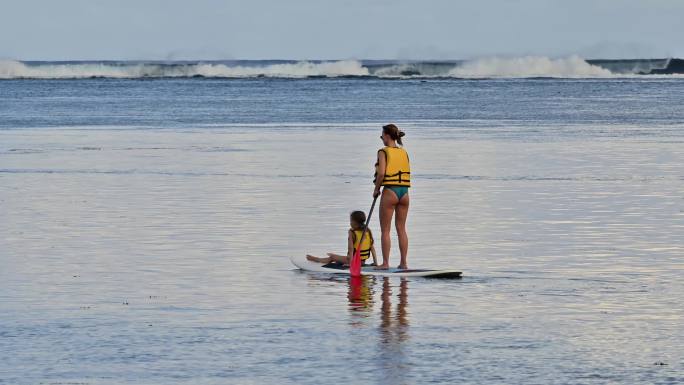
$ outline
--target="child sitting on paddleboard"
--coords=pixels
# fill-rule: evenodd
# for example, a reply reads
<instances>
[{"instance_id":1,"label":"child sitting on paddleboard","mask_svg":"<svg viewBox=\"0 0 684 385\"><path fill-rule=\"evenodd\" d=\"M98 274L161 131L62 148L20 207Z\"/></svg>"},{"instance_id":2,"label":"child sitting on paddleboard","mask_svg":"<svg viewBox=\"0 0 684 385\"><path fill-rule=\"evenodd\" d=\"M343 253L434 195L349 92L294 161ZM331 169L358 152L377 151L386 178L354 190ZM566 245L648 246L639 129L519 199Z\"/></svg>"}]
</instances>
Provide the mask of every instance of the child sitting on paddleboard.
<instances>
[{"instance_id":1,"label":"child sitting on paddleboard","mask_svg":"<svg viewBox=\"0 0 684 385\"><path fill-rule=\"evenodd\" d=\"M355 211L350 214L350 228L348 232L348 248L347 255L341 255L333 253L327 253L328 258L321 258L310 255L307 255L307 259L311 261L326 264L333 262L349 265L354 254L361 240L366 220L366 214L362 211ZM376 252L374 246L374 239L369 228L363 237L360 253L362 264L372 255L373 261L373 266L377 265Z\"/></svg>"}]
</instances>

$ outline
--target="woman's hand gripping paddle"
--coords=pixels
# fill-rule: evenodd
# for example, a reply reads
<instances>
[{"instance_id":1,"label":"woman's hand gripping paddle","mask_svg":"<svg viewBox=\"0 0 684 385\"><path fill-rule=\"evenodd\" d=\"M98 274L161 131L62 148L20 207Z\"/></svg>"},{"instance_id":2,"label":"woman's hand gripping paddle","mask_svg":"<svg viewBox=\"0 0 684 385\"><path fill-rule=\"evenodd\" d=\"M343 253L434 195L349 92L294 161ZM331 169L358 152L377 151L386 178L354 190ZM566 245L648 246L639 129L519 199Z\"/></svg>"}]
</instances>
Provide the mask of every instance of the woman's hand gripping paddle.
<instances>
[{"instance_id":1,"label":"woman's hand gripping paddle","mask_svg":"<svg viewBox=\"0 0 684 385\"><path fill-rule=\"evenodd\" d=\"M361 258L360 254L362 245L367 232L368 225L370 221L378 196L375 196L367 218L361 238L357 247L354 253L350 262L350 275L353 277L359 277L361 274Z\"/></svg>"}]
</instances>

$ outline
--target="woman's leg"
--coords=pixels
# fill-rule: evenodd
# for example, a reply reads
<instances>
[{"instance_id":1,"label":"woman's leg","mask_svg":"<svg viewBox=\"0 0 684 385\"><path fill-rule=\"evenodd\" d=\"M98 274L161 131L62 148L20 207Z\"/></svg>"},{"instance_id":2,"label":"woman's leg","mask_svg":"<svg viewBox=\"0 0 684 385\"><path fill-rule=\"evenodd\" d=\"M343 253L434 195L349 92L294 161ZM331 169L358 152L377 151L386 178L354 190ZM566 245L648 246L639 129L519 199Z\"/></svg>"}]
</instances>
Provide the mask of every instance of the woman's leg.
<instances>
[{"instance_id":1,"label":"woman's leg","mask_svg":"<svg viewBox=\"0 0 684 385\"><path fill-rule=\"evenodd\" d=\"M396 206L395 211L396 211L395 224L398 237L401 259L399 266L400 269L407 269L408 237L406 230L406 222L409 209L410 199L408 193L404 195Z\"/></svg>"},{"instance_id":2,"label":"woman's leg","mask_svg":"<svg viewBox=\"0 0 684 385\"><path fill-rule=\"evenodd\" d=\"M389 263L391 243L390 231L392 218L394 213L395 206L398 201L398 199L395 193L389 189L383 188L380 203L380 208L379 212L381 232L381 240L383 261L381 265L376 267L376 269L389 269Z\"/></svg>"}]
</instances>

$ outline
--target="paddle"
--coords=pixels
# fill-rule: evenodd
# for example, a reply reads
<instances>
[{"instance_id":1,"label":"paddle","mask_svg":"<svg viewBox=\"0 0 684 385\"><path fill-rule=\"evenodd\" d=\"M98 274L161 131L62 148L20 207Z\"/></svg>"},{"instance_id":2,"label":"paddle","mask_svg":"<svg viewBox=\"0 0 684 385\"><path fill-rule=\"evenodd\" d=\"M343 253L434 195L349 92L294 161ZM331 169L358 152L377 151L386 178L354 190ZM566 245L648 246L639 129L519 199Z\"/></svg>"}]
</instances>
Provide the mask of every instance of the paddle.
<instances>
[{"instance_id":1,"label":"paddle","mask_svg":"<svg viewBox=\"0 0 684 385\"><path fill-rule=\"evenodd\" d=\"M359 244L354 253L350 262L350 275L353 277L357 277L361 275L361 260L360 255L361 249L367 230L377 199L377 195L373 200L372 205L369 212Z\"/></svg>"}]
</instances>

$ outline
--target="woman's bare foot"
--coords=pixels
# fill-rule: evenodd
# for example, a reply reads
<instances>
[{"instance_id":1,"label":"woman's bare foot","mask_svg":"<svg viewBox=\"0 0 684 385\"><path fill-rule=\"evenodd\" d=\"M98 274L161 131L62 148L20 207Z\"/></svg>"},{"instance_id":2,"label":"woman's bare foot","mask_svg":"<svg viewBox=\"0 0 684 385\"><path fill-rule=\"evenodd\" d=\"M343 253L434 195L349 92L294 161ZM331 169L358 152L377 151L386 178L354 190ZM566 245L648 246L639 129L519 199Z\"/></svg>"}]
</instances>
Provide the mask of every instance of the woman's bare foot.
<instances>
[{"instance_id":1,"label":"woman's bare foot","mask_svg":"<svg viewBox=\"0 0 684 385\"><path fill-rule=\"evenodd\" d=\"M389 269L389 265L387 264L382 264L377 266L373 269L376 270L387 270Z\"/></svg>"},{"instance_id":2,"label":"woman's bare foot","mask_svg":"<svg viewBox=\"0 0 684 385\"><path fill-rule=\"evenodd\" d=\"M402 270L406 270L408 269L407 265L401 265L401 264L397 266L397 268Z\"/></svg>"}]
</instances>

